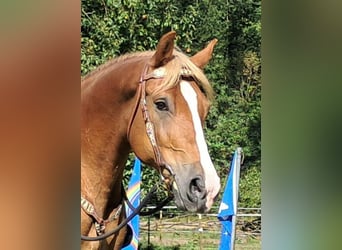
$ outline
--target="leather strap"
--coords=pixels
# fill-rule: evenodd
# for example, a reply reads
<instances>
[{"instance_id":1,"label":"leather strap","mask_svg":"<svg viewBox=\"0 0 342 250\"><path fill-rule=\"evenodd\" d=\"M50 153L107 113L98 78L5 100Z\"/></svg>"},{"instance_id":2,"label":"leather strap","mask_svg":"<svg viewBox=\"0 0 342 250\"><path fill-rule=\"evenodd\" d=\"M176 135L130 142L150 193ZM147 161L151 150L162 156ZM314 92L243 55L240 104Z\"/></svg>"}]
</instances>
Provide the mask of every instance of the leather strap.
<instances>
[{"instance_id":1,"label":"leather strap","mask_svg":"<svg viewBox=\"0 0 342 250\"><path fill-rule=\"evenodd\" d=\"M154 152L155 159L158 166L159 167L161 167L162 163L161 154L156 140L154 126L150 119L149 112L147 107L146 98L146 81L152 78L162 78L164 75L161 74L157 75L154 74L155 71L148 75L147 76L148 66L146 63L144 70L144 71L140 79L141 93L140 102L142 109L143 118L145 123L146 132L149 139Z\"/></svg>"},{"instance_id":2,"label":"leather strap","mask_svg":"<svg viewBox=\"0 0 342 250\"><path fill-rule=\"evenodd\" d=\"M90 201L85 198L81 196L81 206L84 211L95 220L95 227L97 234L98 235L102 235L104 232L107 224L119 218L120 215L122 210L122 204L121 204L116 208L114 209L116 210L114 215L109 218L105 220L101 217L98 214L95 209L95 207Z\"/></svg>"}]
</instances>

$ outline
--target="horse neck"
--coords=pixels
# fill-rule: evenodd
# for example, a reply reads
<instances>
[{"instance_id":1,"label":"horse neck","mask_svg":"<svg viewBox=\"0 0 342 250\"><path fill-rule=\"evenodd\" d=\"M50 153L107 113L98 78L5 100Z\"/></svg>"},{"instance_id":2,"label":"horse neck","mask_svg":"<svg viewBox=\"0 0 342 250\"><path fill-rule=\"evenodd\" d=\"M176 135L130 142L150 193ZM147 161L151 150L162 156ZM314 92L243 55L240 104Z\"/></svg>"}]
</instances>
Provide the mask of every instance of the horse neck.
<instances>
[{"instance_id":1,"label":"horse neck","mask_svg":"<svg viewBox=\"0 0 342 250\"><path fill-rule=\"evenodd\" d=\"M141 60L133 63L125 62L121 65L113 65L112 69L108 70L97 77L93 77L85 80L89 82L82 83L82 98L81 104L82 108L81 123L81 162L82 171L81 186L82 194L91 200L100 213L107 213L109 200L115 206L121 202L121 183L123 175L123 171L130 149L126 134L137 96L138 82L144 64Z\"/></svg>"}]
</instances>

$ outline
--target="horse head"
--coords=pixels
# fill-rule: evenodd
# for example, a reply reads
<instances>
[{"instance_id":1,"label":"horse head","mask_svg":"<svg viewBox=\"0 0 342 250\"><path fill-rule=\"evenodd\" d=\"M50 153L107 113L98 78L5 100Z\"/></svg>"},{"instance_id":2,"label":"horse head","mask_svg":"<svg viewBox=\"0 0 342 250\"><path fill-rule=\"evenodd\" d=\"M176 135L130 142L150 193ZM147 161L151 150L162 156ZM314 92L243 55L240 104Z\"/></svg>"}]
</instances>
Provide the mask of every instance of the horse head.
<instances>
[{"instance_id":1,"label":"horse head","mask_svg":"<svg viewBox=\"0 0 342 250\"><path fill-rule=\"evenodd\" d=\"M177 205L181 209L196 212L205 212L210 209L220 189L220 181L208 152L203 130L205 119L208 113L213 93L212 89L202 70L211 58L216 39L212 40L205 48L190 58L174 49L174 40L176 35L173 31L166 34L161 38L153 55L147 62L141 76L139 94L137 94L136 109L132 115L128 133L128 140L133 151L143 162L156 168L170 185Z\"/></svg>"}]
</instances>

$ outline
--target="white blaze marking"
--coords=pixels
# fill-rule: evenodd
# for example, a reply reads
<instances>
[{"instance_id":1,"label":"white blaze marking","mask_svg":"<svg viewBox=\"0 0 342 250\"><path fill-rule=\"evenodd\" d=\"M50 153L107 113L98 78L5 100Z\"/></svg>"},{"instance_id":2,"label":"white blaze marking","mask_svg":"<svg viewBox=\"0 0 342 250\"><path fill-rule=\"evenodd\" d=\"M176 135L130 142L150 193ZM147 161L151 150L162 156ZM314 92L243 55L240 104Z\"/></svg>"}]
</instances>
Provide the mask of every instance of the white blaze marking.
<instances>
[{"instance_id":1,"label":"white blaze marking","mask_svg":"<svg viewBox=\"0 0 342 250\"><path fill-rule=\"evenodd\" d=\"M205 139L201 122L198 111L198 106L197 95L190 83L185 81L180 81L181 92L189 107L192 116L196 138L197 145L200 155L200 162L203 168L205 176L205 185L208 192L206 206L208 210L212 205L215 197L219 191L220 187L220 181L210 157Z\"/></svg>"}]
</instances>

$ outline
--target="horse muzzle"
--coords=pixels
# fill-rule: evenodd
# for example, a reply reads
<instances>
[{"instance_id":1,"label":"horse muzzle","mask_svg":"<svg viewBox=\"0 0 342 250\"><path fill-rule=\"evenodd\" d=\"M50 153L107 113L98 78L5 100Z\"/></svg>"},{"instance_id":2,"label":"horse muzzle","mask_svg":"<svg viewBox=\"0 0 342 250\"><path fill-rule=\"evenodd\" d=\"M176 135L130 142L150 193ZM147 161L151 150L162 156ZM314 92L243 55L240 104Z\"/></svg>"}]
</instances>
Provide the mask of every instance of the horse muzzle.
<instances>
[{"instance_id":1,"label":"horse muzzle","mask_svg":"<svg viewBox=\"0 0 342 250\"><path fill-rule=\"evenodd\" d=\"M193 164L185 164L180 167L176 169L174 167L174 174L175 172L174 180L172 184L172 189L177 207L180 209L192 212L200 212L200 213L208 211L211 208L206 206L207 202L207 195L208 193L206 188L204 174L201 166L198 162Z\"/></svg>"}]
</instances>

